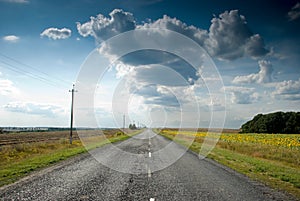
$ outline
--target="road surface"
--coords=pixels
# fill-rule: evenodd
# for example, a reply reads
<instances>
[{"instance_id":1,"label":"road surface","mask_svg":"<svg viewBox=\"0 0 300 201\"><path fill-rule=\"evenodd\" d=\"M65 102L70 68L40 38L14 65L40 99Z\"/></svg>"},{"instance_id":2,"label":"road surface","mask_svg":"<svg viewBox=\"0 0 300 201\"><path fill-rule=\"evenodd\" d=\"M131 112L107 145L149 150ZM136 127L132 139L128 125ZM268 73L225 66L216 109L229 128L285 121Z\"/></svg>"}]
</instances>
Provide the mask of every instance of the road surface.
<instances>
[{"instance_id":1,"label":"road surface","mask_svg":"<svg viewBox=\"0 0 300 201\"><path fill-rule=\"evenodd\" d=\"M123 142L105 146L94 150L89 154L85 154L71 159L41 171L14 184L0 189L0 200L112 200L116 201L121 200L147 200L153 201L170 200L174 201L179 200L210 200L208 201L234 200L253 201L260 200L264 201L269 200L293 200L280 192L277 192L261 184L254 182L243 176L217 163L207 159L199 160L196 154L189 152L185 152L183 147L175 144L166 149L172 142L163 137L155 135L152 131L148 130L140 134ZM174 156L177 153L184 153L181 157L172 164L165 163L166 155ZM130 153L138 157L129 159L119 151ZM111 148L113 147L118 148L119 152ZM98 162L98 160L102 161L105 165ZM165 150L160 153L159 150ZM102 156L97 158L98 154Z\"/></svg>"}]
</instances>

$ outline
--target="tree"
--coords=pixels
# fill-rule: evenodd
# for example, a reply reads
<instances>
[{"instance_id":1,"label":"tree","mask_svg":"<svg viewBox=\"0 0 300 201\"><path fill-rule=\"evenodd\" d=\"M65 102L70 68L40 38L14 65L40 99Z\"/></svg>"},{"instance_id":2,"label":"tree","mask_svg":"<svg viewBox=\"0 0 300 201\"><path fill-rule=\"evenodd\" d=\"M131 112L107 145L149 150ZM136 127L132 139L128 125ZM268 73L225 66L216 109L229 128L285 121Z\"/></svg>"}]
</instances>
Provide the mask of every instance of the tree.
<instances>
[{"instance_id":1,"label":"tree","mask_svg":"<svg viewBox=\"0 0 300 201\"><path fill-rule=\"evenodd\" d=\"M135 130L136 129L137 129L136 125L134 124L129 124L129 129Z\"/></svg>"},{"instance_id":2,"label":"tree","mask_svg":"<svg viewBox=\"0 0 300 201\"><path fill-rule=\"evenodd\" d=\"M249 121L242 125L241 130L242 133L300 133L300 112L274 112L276 113L264 114L266 115L260 114L256 115L253 119Z\"/></svg>"}]
</instances>

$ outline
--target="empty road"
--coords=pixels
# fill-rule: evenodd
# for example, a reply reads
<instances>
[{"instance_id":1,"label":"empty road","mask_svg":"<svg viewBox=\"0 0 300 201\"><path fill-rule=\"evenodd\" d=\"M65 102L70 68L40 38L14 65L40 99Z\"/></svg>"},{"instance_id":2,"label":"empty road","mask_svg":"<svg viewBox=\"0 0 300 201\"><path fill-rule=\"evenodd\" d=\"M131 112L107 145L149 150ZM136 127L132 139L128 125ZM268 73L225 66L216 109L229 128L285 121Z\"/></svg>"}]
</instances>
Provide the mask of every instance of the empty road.
<instances>
[{"instance_id":1,"label":"empty road","mask_svg":"<svg viewBox=\"0 0 300 201\"><path fill-rule=\"evenodd\" d=\"M219 164L207 159L199 160L196 154L189 152L185 152L184 148L171 142L171 141L155 134L151 130L147 130L142 133L125 141L102 147L94 150L89 154L85 154L68 160L28 177L17 183L10 186L2 187L0 193L0 200L112 200L116 201L121 200L144 200L159 201L170 200L174 201L179 200L207 200L211 201L232 200L254 201L259 200L263 201L270 200L292 200L283 194L251 180Z\"/></svg>"}]
</instances>

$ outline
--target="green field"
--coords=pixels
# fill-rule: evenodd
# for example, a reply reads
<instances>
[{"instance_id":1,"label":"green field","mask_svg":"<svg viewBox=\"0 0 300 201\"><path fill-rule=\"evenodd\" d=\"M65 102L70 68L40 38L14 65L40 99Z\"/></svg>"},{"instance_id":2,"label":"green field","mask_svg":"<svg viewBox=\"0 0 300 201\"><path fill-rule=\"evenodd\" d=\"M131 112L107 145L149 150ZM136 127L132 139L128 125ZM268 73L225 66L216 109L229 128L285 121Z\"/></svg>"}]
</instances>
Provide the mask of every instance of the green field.
<instances>
[{"instance_id":1,"label":"green field","mask_svg":"<svg viewBox=\"0 0 300 201\"><path fill-rule=\"evenodd\" d=\"M222 133L217 144L208 156L208 157L237 171L253 179L261 182L273 188L281 190L292 194L298 198L300 198L300 135L280 134L240 134ZM187 146L189 141L194 140L190 147L188 148L195 152L199 153L201 147L204 139L208 133L204 132L193 133L189 131L183 131L179 132L175 129L162 129L160 134L170 139L174 140L178 143ZM218 138L218 136L212 133L208 134L212 138Z\"/></svg>"}]
</instances>

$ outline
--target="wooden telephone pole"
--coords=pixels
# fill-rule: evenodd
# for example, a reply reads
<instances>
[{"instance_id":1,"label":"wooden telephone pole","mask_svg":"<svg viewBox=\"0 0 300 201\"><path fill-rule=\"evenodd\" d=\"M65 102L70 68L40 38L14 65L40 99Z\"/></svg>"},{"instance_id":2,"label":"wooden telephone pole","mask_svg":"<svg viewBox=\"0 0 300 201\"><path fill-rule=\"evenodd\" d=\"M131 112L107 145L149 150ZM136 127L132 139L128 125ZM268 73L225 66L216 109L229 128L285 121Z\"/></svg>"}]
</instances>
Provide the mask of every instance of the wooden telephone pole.
<instances>
[{"instance_id":1,"label":"wooden telephone pole","mask_svg":"<svg viewBox=\"0 0 300 201\"><path fill-rule=\"evenodd\" d=\"M68 91L72 93L71 111L71 116L70 131L70 144L72 144L73 138L72 134L73 128L73 111L74 97L74 92L78 92L75 90L75 84L73 84L73 86L72 90L70 90Z\"/></svg>"},{"instance_id":2,"label":"wooden telephone pole","mask_svg":"<svg viewBox=\"0 0 300 201\"><path fill-rule=\"evenodd\" d=\"M125 134L125 115L123 115L123 131Z\"/></svg>"}]
</instances>

